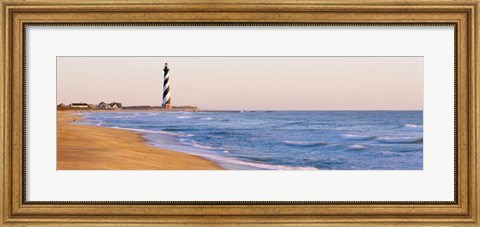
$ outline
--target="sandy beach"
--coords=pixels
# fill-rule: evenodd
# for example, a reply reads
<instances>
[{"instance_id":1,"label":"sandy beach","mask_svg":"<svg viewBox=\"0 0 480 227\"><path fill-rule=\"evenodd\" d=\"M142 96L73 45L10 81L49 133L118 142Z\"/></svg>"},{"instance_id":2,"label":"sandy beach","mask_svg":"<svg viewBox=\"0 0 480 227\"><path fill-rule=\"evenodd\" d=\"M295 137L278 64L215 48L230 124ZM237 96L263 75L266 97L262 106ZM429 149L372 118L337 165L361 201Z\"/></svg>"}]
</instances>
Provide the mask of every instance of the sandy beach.
<instances>
[{"instance_id":1,"label":"sandy beach","mask_svg":"<svg viewBox=\"0 0 480 227\"><path fill-rule=\"evenodd\" d=\"M218 165L211 161L198 156L188 154L164 149L157 148L147 145L141 135L131 131L94 126L90 126L77 124L72 124L73 121L77 122L83 119L77 115L75 111L57 111L57 170L215 170L222 169Z\"/></svg>"}]
</instances>

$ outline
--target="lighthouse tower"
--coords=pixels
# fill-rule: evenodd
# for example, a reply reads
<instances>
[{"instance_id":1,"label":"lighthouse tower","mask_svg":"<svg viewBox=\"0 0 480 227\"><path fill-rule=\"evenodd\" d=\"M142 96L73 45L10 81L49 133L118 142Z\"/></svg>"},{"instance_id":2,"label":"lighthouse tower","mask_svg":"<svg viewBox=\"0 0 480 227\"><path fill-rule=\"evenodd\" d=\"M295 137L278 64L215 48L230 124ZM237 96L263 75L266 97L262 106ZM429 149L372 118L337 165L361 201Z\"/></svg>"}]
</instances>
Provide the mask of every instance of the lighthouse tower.
<instances>
[{"instance_id":1,"label":"lighthouse tower","mask_svg":"<svg viewBox=\"0 0 480 227\"><path fill-rule=\"evenodd\" d=\"M162 107L166 109L171 109L172 107L171 103L170 92L169 73L168 63L165 63L164 71L164 75L163 92L163 98Z\"/></svg>"}]
</instances>

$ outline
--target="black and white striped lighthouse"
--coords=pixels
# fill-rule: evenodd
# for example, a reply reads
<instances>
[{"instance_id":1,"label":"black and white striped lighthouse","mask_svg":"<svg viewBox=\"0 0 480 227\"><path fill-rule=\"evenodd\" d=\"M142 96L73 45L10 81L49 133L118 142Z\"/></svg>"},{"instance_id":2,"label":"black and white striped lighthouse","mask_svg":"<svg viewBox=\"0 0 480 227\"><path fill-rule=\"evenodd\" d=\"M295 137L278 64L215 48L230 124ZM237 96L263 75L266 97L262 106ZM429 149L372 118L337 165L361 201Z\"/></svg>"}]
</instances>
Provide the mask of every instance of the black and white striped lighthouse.
<instances>
[{"instance_id":1,"label":"black and white striped lighthouse","mask_svg":"<svg viewBox=\"0 0 480 227\"><path fill-rule=\"evenodd\" d=\"M163 92L163 98L162 107L166 109L170 109L172 108L170 94L170 89L169 76L169 72L168 63L165 63L164 71L164 75Z\"/></svg>"}]
</instances>

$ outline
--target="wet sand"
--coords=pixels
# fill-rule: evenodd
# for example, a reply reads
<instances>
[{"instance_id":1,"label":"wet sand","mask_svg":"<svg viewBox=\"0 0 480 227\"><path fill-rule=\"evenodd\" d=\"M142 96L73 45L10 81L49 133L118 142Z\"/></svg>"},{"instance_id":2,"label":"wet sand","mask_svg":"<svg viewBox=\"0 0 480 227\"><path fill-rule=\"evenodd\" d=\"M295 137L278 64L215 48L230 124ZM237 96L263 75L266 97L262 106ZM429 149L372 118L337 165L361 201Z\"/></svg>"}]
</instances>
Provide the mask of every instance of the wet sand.
<instances>
[{"instance_id":1,"label":"wet sand","mask_svg":"<svg viewBox=\"0 0 480 227\"><path fill-rule=\"evenodd\" d=\"M214 162L201 157L184 153L163 149L157 148L147 145L141 135L131 131L94 126L81 125L73 123L83 120L75 111L57 111L57 170L215 170L222 169Z\"/></svg>"}]
</instances>

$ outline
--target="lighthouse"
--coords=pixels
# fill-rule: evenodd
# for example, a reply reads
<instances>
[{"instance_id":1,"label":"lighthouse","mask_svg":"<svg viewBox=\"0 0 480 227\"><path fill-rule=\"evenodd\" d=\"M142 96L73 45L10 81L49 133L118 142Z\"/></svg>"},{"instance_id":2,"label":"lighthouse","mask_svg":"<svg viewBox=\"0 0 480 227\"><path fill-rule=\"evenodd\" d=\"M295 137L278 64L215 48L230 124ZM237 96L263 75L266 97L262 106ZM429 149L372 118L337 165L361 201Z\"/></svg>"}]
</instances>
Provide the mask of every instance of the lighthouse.
<instances>
[{"instance_id":1,"label":"lighthouse","mask_svg":"<svg viewBox=\"0 0 480 227\"><path fill-rule=\"evenodd\" d=\"M162 107L166 109L170 109L172 108L170 95L170 91L169 74L169 70L168 63L165 63L165 66L163 70L164 71L164 75L163 92L163 98Z\"/></svg>"}]
</instances>

